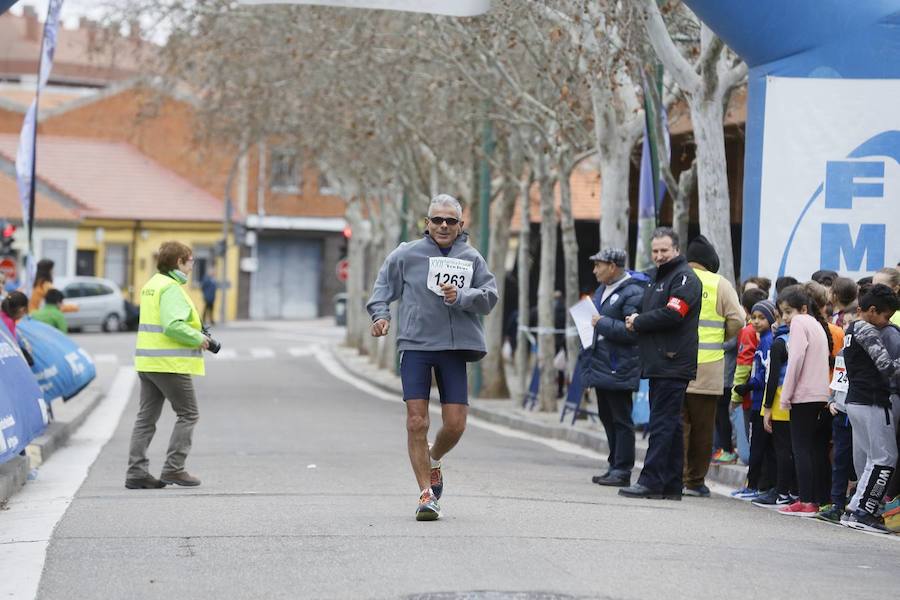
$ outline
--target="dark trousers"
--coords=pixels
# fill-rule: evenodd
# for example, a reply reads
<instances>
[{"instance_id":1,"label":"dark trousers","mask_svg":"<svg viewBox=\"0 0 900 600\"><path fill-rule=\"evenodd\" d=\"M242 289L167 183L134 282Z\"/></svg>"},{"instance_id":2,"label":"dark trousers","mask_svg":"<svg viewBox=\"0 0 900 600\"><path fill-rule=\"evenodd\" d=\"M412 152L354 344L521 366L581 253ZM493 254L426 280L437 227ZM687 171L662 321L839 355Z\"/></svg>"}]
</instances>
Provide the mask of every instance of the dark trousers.
<instances>
[{"instance_id":1,"label":"dark trousers","mask_svg":"<svg viewBox=\"0 0 900 600\"><path fill-rule=\"evenodd\" d=\"M778 494L783 495L796 491L795 480L795 471L791 435L791 423L787 421L772 421L773 430L772 435L776 461L776 490Z\"/></svg>"},{"instance_id":2,"label":"dark trousers","mask_svg":"<svg viewBox=\"0 0 900 600\"><path fill-rule=\"evenodd\" d=\"M758 411L752 411L750 429L750 451L747 484L748 488L753 489L766 490L773 487L777 468L774 441L773 435L767 432L764 427L763 418Z\"/></svg>"},{"instance_id":3,"label":"dark trousers","mask_svg":"<svg viewBox=\"0 0 900 600\"><path fill-rule=\"evenodd\" d=\"M821 501L822 475L822 461L825 454L819 446L821 437L819 432L820 422L820 415L826 403L818 402L792 404L790 419L791 442L793 451L796 475L800 501L807 503L817 503Z\"/></svg>"},{"instance_id":4,"label":"dark trousers","mask_svg":"<svg viewBox=\"0 0 900 600\"><path fill-rule=\"evenodd\" d=\"M630 476L635 462L635 436L632 418L632 391L608 390L595 388L598 400L598 410L599 416L605 430L609 449L609 456L608 460L610 472L616 476Z\"/></svg>"},{"instance_id":5,"label":"dark trousers","mask_svg":"<svg viewBox=\"0 0 900 600\"><path fill-rule=\"evenodd\" d=\"M716 409L719 396L687 393L685 399L683 410L685 458L684 485L688 487L695 488L702 486L709 469L713 443L713 435L715 427Z\"/></svg>"},{"instance_id":6,"label":"dark trousers","mask_svg":"<svg viewBox=\"0 0 900 600\"><path fill-rule=\"evenodd\" d=\"M677 493L681 492L684 460L684 448L682 412L688 381L665 378L651 378L649 392L650 411L649 430L649 445L640 477L639 483L653 491Z\"/></svg>"},{"instance_id":7,"label":"dark trousers","mask_svg":"<svg viewBox=\"0 0 900 600\"><path fill-rule=\"evenodd\" d=\"M825 403L821 408L819 412L816 431L815 447L818 454L816 463L817 469L817 486L815 490L816 503L823 505L831 503L832 475L832 466L830 453L832 442L832 424L833 418Z\"/></svg>"},{"instance_id":8,"label":"dark trousers","mask_svg":"<svg viewBox=\"0 0 900 600\"><path fill-rule=\"evenodd\" d=\"M850 479L855 479L855 474L853 464L852 439L852 429L848 417L845 413L840 412L832 419L832 430L833 452L831 486L831 502L842 509L847 505L847 490Z\"/></svg>"},{"instance_id":9,"label":"dark trousers","mask_svg":"<svg viewBox=\"0 0 900 600\"><path fill-rule=\"evenodd\" d=\"M714 444L715 448L720 448L730 453L734 453L733 434L732 425L729 412L731 400L731 390L726 388L723 394L717 401L715 421L715 435Z\"/></svg>"},{"instance_id":10,"label":"dark trousers","mask_svg":"<svg viewBox=\"0 0 900 600\"><path fill-rule=\"evenodd\" d=\"M214 300L210 301L205 301L205 304L201 320L203 323L214 324Z\"/></svg>"}]
</instances>

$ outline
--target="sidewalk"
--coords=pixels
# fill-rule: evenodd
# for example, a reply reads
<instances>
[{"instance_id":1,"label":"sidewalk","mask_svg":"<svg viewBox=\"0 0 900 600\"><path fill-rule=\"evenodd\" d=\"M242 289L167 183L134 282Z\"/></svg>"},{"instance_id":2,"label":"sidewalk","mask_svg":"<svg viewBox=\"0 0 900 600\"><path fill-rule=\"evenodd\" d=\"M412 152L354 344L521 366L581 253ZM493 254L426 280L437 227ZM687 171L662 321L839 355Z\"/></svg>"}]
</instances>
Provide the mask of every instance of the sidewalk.
<instances>
[{"instance_id":1,"label":"sidewalk","mask_svg":"<svg viewBox=\"0 0 900 600\"><path fill-rule=\"evenodd\" d=\"M12 496L25 485L32 470L38 467L66 444L70 437L86 419L103 398L114 374L107 373L97 364L98 373L96 379L76 396L67 402L58 399L52 403L54 419L47 427L42 435L33 440L27 447L25 456L18 456L0 465L0 507L4 506Z\"/></svg>"},{"instance_id":2,"label":"sidewalk","mask_svg":"<svg viewBox=\"0 0 900 600\"><path fill-rule=\"evenodd\" d=\"M558 411L551 413L525 410L518 403L508 399L478 399L470 399L470 414L486 421L547 438L564 440L606 455L609 451L602 425L588 420L579 420L571 426L571 413L567 416L566 423L560 423L561 403ZM342 366L348 371L387 391L401 395L402 389L399 376L376 367L364 356L359 355L356 350L342 346L331 346L331 351ZM746 477L746 465L717 465L711 464L707 479L736 489L742 486ZM636 460L642 462L646 454L648 442L638 433L636 443Z\"/></svg>"}]
</instances>

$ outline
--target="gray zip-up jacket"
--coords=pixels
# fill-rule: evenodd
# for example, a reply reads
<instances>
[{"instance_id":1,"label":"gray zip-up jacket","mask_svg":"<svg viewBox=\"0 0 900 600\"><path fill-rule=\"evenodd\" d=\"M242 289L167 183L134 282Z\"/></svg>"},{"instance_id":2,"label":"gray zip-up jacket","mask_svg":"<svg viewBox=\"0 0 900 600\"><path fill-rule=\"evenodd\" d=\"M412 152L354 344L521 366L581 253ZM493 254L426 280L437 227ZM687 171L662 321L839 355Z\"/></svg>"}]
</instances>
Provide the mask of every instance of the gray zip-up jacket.
<instances>
[{"instance_id":1,"label":"gray zip-up jacket","mask_svg":"<svg viewBox=\"0 0 900 600\"><path fill-rule=\"evenodd\" d=\"M432 351L449 350L466 350L475 351L474 359L480 359L486 352L483 328L478 316L489 314L498 301L496 281L479 252L467 243L468 236L465 232L455 240L447 257L470 261L473 268L471 287L458 290L457 300L451 305L427 287L430 263L429 258L443 256L437 243L426 233L421 240L401 244L385 259L366 307L374 322L380 319L391 319L389 304L399 299L397 337L399 351L412 350Z\"/></svg>"}]
</instances>

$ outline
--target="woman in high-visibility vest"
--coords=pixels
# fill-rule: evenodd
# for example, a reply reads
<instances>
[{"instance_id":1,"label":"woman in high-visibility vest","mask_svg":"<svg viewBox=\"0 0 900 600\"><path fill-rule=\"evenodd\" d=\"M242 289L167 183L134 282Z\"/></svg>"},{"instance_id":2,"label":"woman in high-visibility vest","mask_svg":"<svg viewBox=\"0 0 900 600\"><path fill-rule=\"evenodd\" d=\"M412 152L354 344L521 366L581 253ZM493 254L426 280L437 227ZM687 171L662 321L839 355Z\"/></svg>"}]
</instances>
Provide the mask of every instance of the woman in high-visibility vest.
<instances>
[{"instance_id":1,"label":"woman in high-visibility vest","mask_svg":"<svg viewBox=\"0 0 900 600\"><path fill-rule=\"evenodd\" d=\"M175 240L162 244L158 252L157 265L158 272L141 289L140 316L135 355L135 367L141 383L140 407L131 438L126 488L133 489L161 488L168 484L187 486L200 486L200 480L185 471L185 461L191 446L193 429L198 420L198 408L191 375L205 375L202 351L209 347L209 339L203 334L199 313L183 286L188 282L194 263L191 248ZM146 453L155 431L165 399L169 400L177 416L166 459L159 480L150 474Z\"/></svg>"}]
</instances>

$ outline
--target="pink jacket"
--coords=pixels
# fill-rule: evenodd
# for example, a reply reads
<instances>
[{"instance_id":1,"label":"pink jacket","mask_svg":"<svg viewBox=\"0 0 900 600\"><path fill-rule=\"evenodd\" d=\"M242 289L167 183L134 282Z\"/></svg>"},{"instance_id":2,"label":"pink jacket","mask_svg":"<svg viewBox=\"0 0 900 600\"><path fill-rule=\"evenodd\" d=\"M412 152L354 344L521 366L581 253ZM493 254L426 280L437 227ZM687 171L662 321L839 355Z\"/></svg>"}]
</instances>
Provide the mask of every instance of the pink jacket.
<instances>
[{"instance_id":1,"label":"pink jacket","mask_svg":"<svg viewBox=\"0 0 900 600\"><path fill-rule=\"evenodd\" d=\"M808 314L801 314L793 317L790 324L790 335L788 343L788 364L780 398L781 407L788 411L792 404L815 402L827 402L829 394L829 355L827 337L820 323Z\"/></svg>"}]
</instances>

